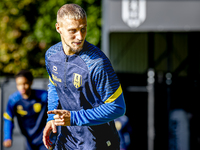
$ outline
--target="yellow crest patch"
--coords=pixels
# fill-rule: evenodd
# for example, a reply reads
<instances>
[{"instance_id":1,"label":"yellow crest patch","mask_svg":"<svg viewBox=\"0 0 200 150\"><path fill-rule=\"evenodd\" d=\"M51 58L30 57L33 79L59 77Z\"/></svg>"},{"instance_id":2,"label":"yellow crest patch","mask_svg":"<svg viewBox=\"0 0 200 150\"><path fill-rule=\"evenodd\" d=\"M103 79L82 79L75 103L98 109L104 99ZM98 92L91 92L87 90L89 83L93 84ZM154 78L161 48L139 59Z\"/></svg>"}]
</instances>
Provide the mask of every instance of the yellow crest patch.
<instances>
[{"instance_id":1,"label":"yellow crest patch","mask_svg":"<svg viewBox=\"0 0 200 150\"><path fill-rule=\"evenodd\" d=\"M22 105L18 105L17 108L17 113L21 115L22 116L24 116L28 114L28 112L24 110L23 111L23 106Z\"/></svg>"},{"instance_id":2,"label":"yellow crest patch","mask_svg":"<svg viewBox=\"0 0 200 150\"><path fill-rule=\"evenodd\" d=\"M41 111L42 105L39 103L35 103L33 106L33 110L37 113L39 113Z\"/></svg>"},{"instance_id":3,"label":"yellow crest patch","mask_svg":"<svg viewBox=\"0 0 200 150\"><path fill-rule=\"evenodd\" d=\"M76 88L79 88L82 84L82 76L80 74L74 73L73 76L73 83Z\"/></svg>"}]
</instances>

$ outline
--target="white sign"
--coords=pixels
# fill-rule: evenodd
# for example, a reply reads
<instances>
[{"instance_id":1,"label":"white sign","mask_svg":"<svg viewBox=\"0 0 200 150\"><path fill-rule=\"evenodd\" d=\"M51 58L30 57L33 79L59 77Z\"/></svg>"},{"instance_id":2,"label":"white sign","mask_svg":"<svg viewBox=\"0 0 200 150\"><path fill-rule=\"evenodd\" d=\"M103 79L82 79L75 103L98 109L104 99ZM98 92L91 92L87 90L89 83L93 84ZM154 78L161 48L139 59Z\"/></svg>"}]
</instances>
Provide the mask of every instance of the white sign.
<instances>
[{"instance_id":1,"label":"white sign","mask_svg":"<svg viewBox=\"0 0 200 150\"><path fill-rule=\"evenodd\" d=\"M122 19L129 27L133 28L137 28L139 26L145 21L146 17L146 0L122 0Z\"/></svg>"}]
</instances>

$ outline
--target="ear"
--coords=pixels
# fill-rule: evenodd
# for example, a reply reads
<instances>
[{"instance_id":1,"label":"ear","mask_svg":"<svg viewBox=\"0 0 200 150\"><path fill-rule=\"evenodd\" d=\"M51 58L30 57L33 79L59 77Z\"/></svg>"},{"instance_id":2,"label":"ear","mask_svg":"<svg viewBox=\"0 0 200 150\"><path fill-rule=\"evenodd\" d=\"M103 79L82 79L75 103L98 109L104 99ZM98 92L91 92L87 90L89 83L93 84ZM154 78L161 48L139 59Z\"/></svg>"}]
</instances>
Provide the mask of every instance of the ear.
<instances>
[{"instance_id":1,"label":"ear","mask_svg":"<svg viewBox=\"0 0 200 150\"><path fill-rule=\"evenodd\" d=\"M55 27L56 25L56 31L61 34L63 33L60 31L60 27L59 23L56 23Z\"/></svg>"}]
</instances>

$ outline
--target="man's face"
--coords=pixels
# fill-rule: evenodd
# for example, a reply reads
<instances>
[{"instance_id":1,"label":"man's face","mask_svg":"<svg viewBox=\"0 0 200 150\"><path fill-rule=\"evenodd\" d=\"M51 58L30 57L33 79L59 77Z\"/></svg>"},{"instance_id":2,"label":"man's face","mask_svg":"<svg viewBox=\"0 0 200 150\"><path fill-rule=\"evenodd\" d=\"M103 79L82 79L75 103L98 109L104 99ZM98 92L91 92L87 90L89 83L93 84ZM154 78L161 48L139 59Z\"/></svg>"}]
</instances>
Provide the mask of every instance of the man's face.
<instances>
[{"instance_id":1,"label":"man's face","mask_svg":"<svg viewBox=\"0 0 200 150\"><path fill-rule=\"evenodd\" d=\"M32 82L28 81L28 79L24 77L17 77L16 80L16 86L18 90L22 95L26 94L31 90L31 86Z\"/></svg>"},{"instance_id":2,"label":"man's face","mask_svg":"<svg viewBox=\"0 0 200 150\"><path fill-rule=\"evenodd\" d=\"M83 46L87 31L87 19L85 18L83 19L77 19L79 20L71 19L64 19L63 18L62 23L57 23L56 26L57 31L60 33L63 44L67 47L67 49L73 53L74 53L78 52L82 50Z\"/></svg>"}]
</instances>

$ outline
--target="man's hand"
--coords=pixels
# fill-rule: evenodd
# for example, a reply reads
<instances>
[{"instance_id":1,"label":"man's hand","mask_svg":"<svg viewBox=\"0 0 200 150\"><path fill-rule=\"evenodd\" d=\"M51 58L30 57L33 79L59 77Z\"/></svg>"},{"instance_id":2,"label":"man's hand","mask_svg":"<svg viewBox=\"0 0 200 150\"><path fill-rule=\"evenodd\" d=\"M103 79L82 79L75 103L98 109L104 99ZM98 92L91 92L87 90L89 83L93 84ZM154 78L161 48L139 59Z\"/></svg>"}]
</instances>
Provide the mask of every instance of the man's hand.
<instances>
[{"instance_id":1,"label":"man's hand","mask_svg":"<svg viewBox=\"0 0 200 150\"><path fill-rule=\"evenodd\" d=\"M52 131L54 132L52 133L56 133L57 131L56 126L70 126L70 120L71 114L70 116L70 111L64 110L52 110L54 111L49 111L46 113L51 114L55 114L54 119L56 120L52 120L48 122L47 123L44 129L43 134L43 142L47 149L49 149L50 148L52 143L49 138Z\"/></svg>"},{"instance_id":2,"label":"man's hand","mask_svg":"<svg viewBox=\"0 0 200 150\"><path fill-rule=\"evenodd\" d=\"M52 120L48 122L47 123L43 131L43 142L46 148L49 149L51 146L52 142L51 142L49 137L50 137L51 132L53 131L53 133L56 133L57 131L56 127L55 122L56 121Z\"/></svg>"},{"instance_id":3,"label":"man's hand","mask_svg":"<svg viewBox=\"0 0 200 150\"><path fill-rule=\"evenodd\" d=\"M55 114L54 118L55 120L55 125L58 126L70 126L70 118L71 116L70 111L66 110L52 110L54 111L49 111L46 113L51 114Z\"/></svg>"},{"instance_id":4,"label":"man's hand","mask_svg":"<svg viewBox=\"0 0 200 150\"><path fill-rule=\"evenodd\" d=\"M12 140L10 139L6 139L8 140L4 140L3 145L4 147L8 147L7 148L12 146Z\"/></svg>"}]
</instances>

